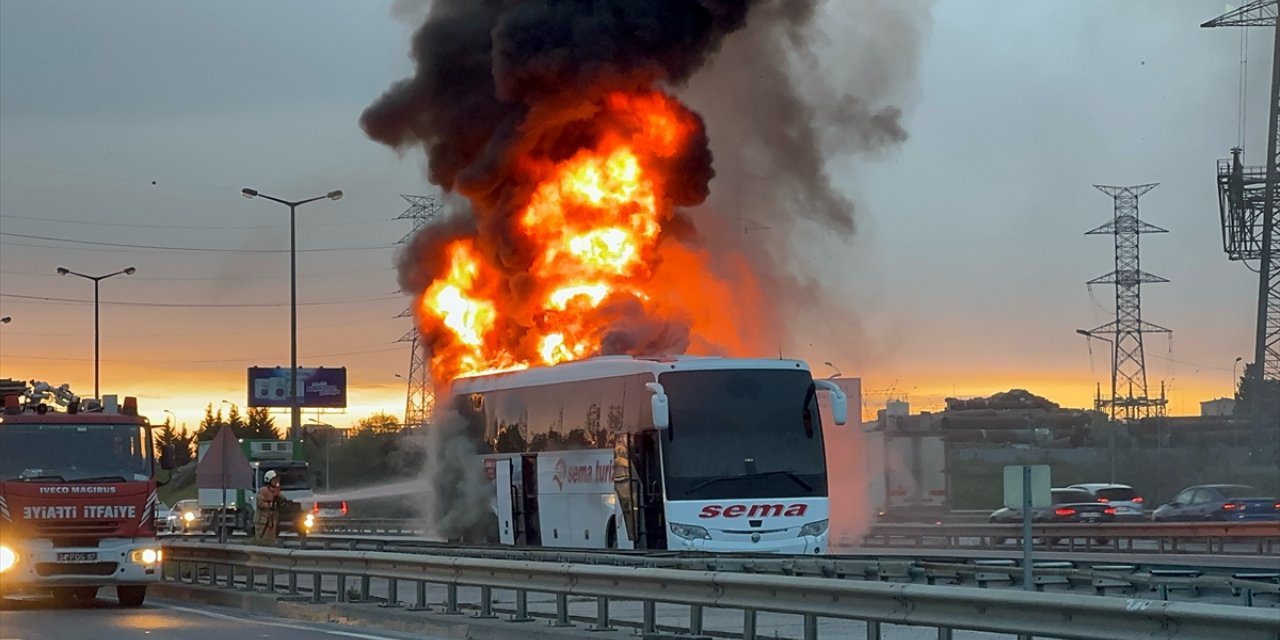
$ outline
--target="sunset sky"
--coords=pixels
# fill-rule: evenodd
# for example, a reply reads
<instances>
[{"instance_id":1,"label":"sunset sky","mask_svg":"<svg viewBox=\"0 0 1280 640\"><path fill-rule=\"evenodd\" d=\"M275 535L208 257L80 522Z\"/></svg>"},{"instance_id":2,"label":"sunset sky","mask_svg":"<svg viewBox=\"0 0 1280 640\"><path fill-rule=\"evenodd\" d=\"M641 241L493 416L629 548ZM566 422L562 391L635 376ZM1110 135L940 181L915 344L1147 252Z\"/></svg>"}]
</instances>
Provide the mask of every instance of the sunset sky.
<instances>
[{"instance_id":1,"label":"sunset sky","mask_svg":"<svg viewBox=\"0 0 1280 640\"><path fill-rule=\"evenodd\" d=\"M416 19L408 3L321 1L192 3L4 0L0 6L0 311L0 377L66 382L84 396L93 389L92 283L54 274L59 265L96 276L134 265L138 272L101 283L102 392L139 396L143 413L160 422L166 409L193 427L208 404L246 403L246 367L288 365L288 209L239 196L243 186L291 200L343 189L343 200L315 202L298 210L300 365L348 367L348 411L307 417L343 426L376 411L403 414L409 351L398 339L411 328L393 266L396 242L409 231L400 194L435 194L422 176L421 153L398 154L367 139L356 122L363 108L413 68L406 54ZM750 232L751 243L805 242L796 270L820 279L823 295L777 338L783 355L809 360L817 372L861 376L868 414L891 395L910 399L914 409L937 409L946 395L979 396L1020 386L1068 406L1091 406L1095 383L1108 380L1108 351L1074 333L1111 320L1114 289L1083 284L1113 269L1111 238L1083 235L1112 218L1112 201L1090 185L1162 183L1141 201L1142 218L1171 232L1142 238L1142 268L1172 281L1143 289L1144 319L1174 331L1147 339L1147 363L1154 394L1166 380L1172 414L1195 414L1200 401L1230 395L1235 357L1251 358L1257 276L1226 258L1221 248L1213 167L1238 141L1241 32L1197 26L1226 10L1221 1L1043 2L850 0L828 2L820 64L843 71L839 86L854 95L874 83L877 97L903 108L908 141L870 157L833 157L827 170L860 211L856 238L779 238L769 228ZM1246 161L1263 161L1271 39L1255 29L1247 41ZM908 16L918 24L918 45L884 36L877 19ZM735 163L734 154L716 146L716 119L707 119L717 163ZM711 206L732 206L713 180Z\"/></svg>"}]
</instances>

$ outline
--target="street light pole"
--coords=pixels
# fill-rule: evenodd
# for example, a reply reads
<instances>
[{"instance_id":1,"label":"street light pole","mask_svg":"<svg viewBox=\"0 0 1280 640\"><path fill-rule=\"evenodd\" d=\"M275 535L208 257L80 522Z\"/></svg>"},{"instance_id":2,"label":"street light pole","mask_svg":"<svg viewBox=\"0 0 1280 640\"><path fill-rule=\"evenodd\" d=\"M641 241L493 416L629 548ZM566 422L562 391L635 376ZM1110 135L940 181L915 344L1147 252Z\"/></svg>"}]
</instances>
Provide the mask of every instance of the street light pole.
<instances>
[{"instance_id":1,"label":"street light pole","mask_svg":"<svg viewBox=\"0 0 1280 640\"><path fill-rule=\"evenodd\" d=\"M1095 335L1088 330L1076 329L1077 333L1089 339L1095 339L1110 343L1112 350L1111 383L1111 423L1108 427L1109 443L1108 442L1110 467L1110 477L1109 482L1114 483L1116 472L1115 440L1116 390L1115 344L1113 340Z\"/></svg>"},{"instance_id":2,"label":"street light pole","mask_svg":"<svg viewBox=\"0 0 1280 640\"><path fill-rule=\"evenodd\" d=\"M296 209L301 205L324 199L339 200L343 195L342 190L334 190L324 195L297 201L288 201L265 194L250 188L243 188L240 194L249 199L258 197L288 206L290 211L290 326L291 360L289 379L289 397L291 414L289 440L298 440L301 436L301 406L297 391L297 277L296 254Z\"/></svg>"},{"instance_id":3,"label":"street light pole","mask_svg":"<svg viewBox=\"0 0 1280 640\"><path fill-rule=\"evenodd\" d=\"M121 275L132 275L137 271L133 266L114 272L99 276L91 276L62 267L58 267L56 271L60 276L72 275L91 280L94 284L94 399L101 399L99 385L100 362L99 357L100 340L99 321L99 285L102 280Z\"/></svg>"}]
</instances>

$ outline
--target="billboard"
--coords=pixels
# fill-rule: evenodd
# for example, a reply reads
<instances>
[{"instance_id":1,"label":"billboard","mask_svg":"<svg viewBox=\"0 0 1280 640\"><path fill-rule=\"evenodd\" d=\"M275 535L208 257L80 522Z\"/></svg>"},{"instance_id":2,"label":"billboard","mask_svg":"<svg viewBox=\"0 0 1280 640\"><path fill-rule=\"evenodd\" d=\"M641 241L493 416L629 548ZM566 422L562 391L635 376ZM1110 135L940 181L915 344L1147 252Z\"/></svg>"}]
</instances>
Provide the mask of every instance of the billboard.
<instances>
[{"instance_id":1,"label":"billboard","mask_svg":"<svg viewBox=\"0 0 1280 640\"><path fill-rule=\"evenodd\" d=\"M300 406L314 408L346 408L346 367L330 368L298 368L297 370L297 394ZM289 369L285 367L268 368L251 366L248 370L248 407L286 408L291 406L289 392Z\"/></svg>"}]
</instances>

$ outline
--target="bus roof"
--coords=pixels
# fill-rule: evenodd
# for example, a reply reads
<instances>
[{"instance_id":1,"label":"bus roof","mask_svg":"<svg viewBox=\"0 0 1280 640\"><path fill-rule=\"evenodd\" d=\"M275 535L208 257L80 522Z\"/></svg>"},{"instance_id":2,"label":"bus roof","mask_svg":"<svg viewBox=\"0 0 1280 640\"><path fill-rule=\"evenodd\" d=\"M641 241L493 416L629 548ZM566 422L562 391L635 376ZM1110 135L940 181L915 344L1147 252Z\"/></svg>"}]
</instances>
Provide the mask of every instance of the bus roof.
<instances>
[{"instance_id":1,"label":"bus roof","mask_svg":"<svg viewBox=\"0 0 1280 640\"><path fill-rule=\"evenodd\" d=\"M603 356L549 366L521 370L483 374L457 378L450 384L453 395L537 386L648 373L656 376L662 372L690 370L745 369L780 369L809 371L808 365L800 360L705 357L681 355L657 357Z\"/></svg>"}]
</instances>

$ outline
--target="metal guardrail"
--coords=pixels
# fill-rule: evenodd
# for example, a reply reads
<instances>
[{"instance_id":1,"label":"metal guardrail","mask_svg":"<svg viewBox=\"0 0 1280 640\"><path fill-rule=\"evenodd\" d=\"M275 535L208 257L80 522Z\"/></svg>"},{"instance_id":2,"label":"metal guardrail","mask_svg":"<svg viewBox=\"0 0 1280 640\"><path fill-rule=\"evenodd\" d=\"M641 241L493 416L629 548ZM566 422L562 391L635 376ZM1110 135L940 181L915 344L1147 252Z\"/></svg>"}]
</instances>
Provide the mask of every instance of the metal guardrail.
<instances>
[{"instance_id":1,"label":"metal guardrail","mask_svg":"<svg viewBox=\"0 0 1280 640\"><path fill-rule=\"evenodd\" d=\"M514 591L517 620L528 620L528 593L549 593L555 595L555 624L569 626L568 596L588 597L597 599L596 629L610 629L609 606L612 601L641 601L644 613L641 633L656 633L656 602L691 606L687 633L701 635L704 607L743 610L742 637L754 640L757 612L803 615L804 640L818 640L819 618L866 621L868 639L879 640L882 623L938 628L940 638L950 638L952 630L970 630L1078 640L1128 640L1132 638L1270 640L1280 638L1280 619L1273 610L1232 606L945 586L859 582L802 577L502 560L385 553L284 550L228 545L167 543L165 579L196 584L204 566L211 585L235 587L240 572L247 587L256 588L262 577L269 592L278 592L280 573L287 577L287 594L298 595L299 576L310 576L312 601L320 602L323 576L339 576L338 599L344 597L346 577L360 577L367 595L369 579L387 580L389 600L396 600L400 581L416 584L416 607L427 610L426 584L446 585L445 612L458 613L459 586L479 587L479 615L492 616L492 589Z\"/></svg>"},{"instance_id":2,"label":"metal guardrail","mask_svg":"<svg viewBox=\"0 0 1280 640\"><path fill-rule=\"evenodd\" d=\"M1224 522L1161 523L1139 522L1088 524L1069 523L1033 525L1033 534L1041 548L1065 548L1069 551L1107 551L1162 554L1195 552L1226 553L1226 544L1252 544L1254 553L1270 555L1280 551L1280 521L1272 522ZM908 547L944 546L958 548L996 548L1004 541L1021 540L1020 524L920 524L882 523L873 527L864 540L865 546ZM321 521L316 533L409 535L421 533L420 521L383 518L336 518ZM1134 547L1137 541L1153 542L1152 548Z\"/></svg>"},{"instance_id":3,"label":"metal guardrail","mask_svg":"<svg viewBox=\"0 0 1280 640\"><path fill-rule=\"evenodd\" d=\"M1226 552L1226 543L1251 543L1256 554L1274 554L1280 547L1280 521L1269 522L1115 523L1084 524L1076 523L1045 523L1033 525L1033 535L1044 548L1065 546L1069 551L1122 551L1132 553ZM874 526L863 542L868 546L929 546L941 543L948 547L993 548L1003 541L1021 540L1021 524L882 524ZM1155 542L1154 548L1142 549L1134 546L1135 541ZM1204 549L1193 549L1187 545L1194 541Z\"/></svg>"}]
</instances>

